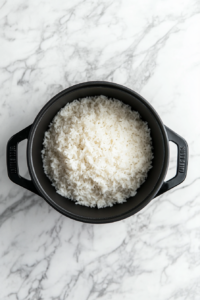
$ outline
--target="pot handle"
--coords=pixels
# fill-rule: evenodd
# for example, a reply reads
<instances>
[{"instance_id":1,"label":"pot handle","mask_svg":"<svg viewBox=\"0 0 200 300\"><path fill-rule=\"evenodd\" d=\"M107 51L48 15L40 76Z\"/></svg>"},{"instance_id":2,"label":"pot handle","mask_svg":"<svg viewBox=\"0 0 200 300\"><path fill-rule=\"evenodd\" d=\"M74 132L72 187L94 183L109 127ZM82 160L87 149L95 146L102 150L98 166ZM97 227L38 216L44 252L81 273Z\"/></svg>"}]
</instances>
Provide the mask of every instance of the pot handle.
<instances>
[{"instance_id":1,"label":"pot handle","mask_svg":"<svg viewBox=\"0 0 200 300\"><path fill-rule=\"evenodd\" d=\"M10 180L19 185L33 192L34 193L39 195L39 194L31 180L28 180L20 176L19 172L18 163L18 143L22 141L23 140L28 138L29 132L32 126L32 124L24 129L12 136L9 140L7 144L7 170Z\"/></svg>"},{"instance_id":2,"label":"pot handle","mask_svg":"<svg viewBox=\"0 0 200 300\"><path fill-rule=\"evenodd\" d=\"M173 188L181 183L185 180L187 174L188 160L188 153L189 155L188 149L188 145L186 141L183 138L173 131L166 126L165 127L167 132L168 138L168 140L173 142L177 145L178 149L177 165L177 169L175 177L163 183L163 184L159 191L154 198Z\"/></svg>"}]
</instances>

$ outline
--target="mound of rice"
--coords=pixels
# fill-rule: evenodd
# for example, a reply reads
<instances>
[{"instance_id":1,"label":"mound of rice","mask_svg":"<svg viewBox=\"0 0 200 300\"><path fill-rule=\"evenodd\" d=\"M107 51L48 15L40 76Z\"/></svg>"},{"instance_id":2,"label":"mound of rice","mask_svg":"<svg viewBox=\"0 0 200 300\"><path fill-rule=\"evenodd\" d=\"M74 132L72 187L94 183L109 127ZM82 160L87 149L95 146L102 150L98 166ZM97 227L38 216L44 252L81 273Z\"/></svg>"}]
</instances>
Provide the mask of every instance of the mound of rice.
<instances>
[{"instance_id":1,"label":"mound of rice","mask_svg":"<svg viewBox=\"0 0 200 300\"><path fill-rule=\"evenodd\" d=\"M130 106L124 104L120 101L115 99L109 99L104 96L97 96L95 97L89 97L69 103L57 113L45 134L43 145L42 155L44 171L59 194L74 201L78 204L93 207L101 208L115 204L125 202L128 197L136 195L138 189L145 180L148 172L152 166L152 142L149 129L147 123L141 120L139 113L131 110Z\"/></svg>"}]
</instances>

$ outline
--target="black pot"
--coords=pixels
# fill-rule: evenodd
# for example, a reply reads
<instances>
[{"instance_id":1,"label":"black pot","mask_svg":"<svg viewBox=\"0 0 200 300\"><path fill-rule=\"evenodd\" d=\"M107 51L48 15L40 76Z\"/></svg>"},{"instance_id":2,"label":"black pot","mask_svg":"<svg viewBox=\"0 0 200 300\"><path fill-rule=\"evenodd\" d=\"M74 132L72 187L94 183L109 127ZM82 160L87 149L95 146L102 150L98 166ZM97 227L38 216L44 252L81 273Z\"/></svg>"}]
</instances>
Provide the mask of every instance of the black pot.
<instances>
[{"instance_id":1,"label":"black pot","mask_svg":"<svg viewBox=\"0 0 200 300\"><path fill-rule=\"evenodd\" d=\"M184 181L187 172L188 148L186 141L181 137L163 124L159 116L150 104L137 93L127 88L117 84L106 82L88 82L73 86L61 92L50 100L42 109L37 116L34 123L16 134L8 141L7 148L7 166L9 178L15 183L37 194L45 199L51 206L64 215L70 218L80 221L90 223L107 223L121 220L135 214L151 201L155 197L169 190ZM77 205L72 201L57 194L55 189L47 177L44 173L41 155L42 145L44 134L53 118L59 110L69 102L81 98L88 96L95 96L97 95L104 95L111 98L116 98L129 105L135 110L139 112L143 120L147 121L151 131L154 152L153 167L149 172L147 179L143 185L139 188L136 196L128 199L126 203L120 204L116 204L112 207L102 208L104 209L93 208ZM18 171L17 150L18 143L24 139L28 139L27 150L27 162L31 178L31 180L24 179L20 176ZM168 167L169 161L169 141L173 141L178 146L177 169L176 176L168 181L164 182Z\"/></svg>"}]
</instances>

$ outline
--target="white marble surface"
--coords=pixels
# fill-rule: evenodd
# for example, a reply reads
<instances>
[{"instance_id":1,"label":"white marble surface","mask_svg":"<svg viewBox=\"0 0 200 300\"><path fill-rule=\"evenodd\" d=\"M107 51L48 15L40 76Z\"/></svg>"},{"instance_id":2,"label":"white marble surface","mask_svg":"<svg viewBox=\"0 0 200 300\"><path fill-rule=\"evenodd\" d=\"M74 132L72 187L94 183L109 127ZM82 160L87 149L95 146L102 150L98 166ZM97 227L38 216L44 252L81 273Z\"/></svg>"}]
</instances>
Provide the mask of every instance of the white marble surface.
<instances>
[{"instance_id":1,"label":"white marble surface","mask_svg":"<svg viewBox=\"0 0 200 300\"><path fill-rule=\"evenodd\" d=\"M75 300L130 300L134 299L147 300L200 300L200 294L200 135L199 117L200 109L200 0L146 0L142 1L130 0L73 1L19 0L1 0L0 5L0 126L1 134L0 151L0 300L11 300L62 300L66 299ZM187 178L183 184L154 200L138 214L120 222L102 225L85 224L65 218L55 211L41 198L11 182L7 177L5 147L10 136L32 123L36 115L45 103L55 94L71 85L91 80L105 80L122 84L140 93L155 107L165 124L185 138L188 142L190 149L189 169ZM24 144L20 148L20 172L27 175ZM172 151L169 178L175 169L176 153Z\"/></svg>"}]
</instances>

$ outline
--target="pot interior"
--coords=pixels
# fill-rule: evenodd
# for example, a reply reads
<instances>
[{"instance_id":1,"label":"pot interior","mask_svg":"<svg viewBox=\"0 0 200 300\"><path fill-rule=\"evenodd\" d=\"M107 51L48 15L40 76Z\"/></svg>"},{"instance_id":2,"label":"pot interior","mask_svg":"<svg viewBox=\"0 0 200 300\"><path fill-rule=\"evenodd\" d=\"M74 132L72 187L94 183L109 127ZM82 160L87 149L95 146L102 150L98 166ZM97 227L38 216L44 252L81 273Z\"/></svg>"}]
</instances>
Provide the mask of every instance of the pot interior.
<instances>
[{"instance_id":1,"label":"pot interior","mask_svg":"<svg viewBox=\"0 0 200 300\"><path fill-rule=\"evenodd\" d=\"M77 85L62 92L49 101L39 114L35 121L31 131L28 143L28 164L32 179L40 193L52 206L62 213L77 220L94 223L104 223L119 220L131 215L139 210L143 207L154 197L161 185L165 177L168 165L168 141L164 127L158 116L154 110L144 99L134 92L116 84L100 82L96 83L89 83ZM57 194L55 188L51 186L51 183L44 173L41 155L42 146L44 134L53 118L59 110L69 102L72 102L73 100L89 96L96 96L99 95L104 95L110 98L115 98L129 105L135 110L139 112L143 120L148 122L148 126L150 127L153 144L154 159L153 160L153 168L149 171L148 176L145 182L138 190L136 196L129 198L126 203L120 204L116 204L112 207L102 208L104 209L93 208L77 205L72 201Z\"/></svg>"}]
</instances>

